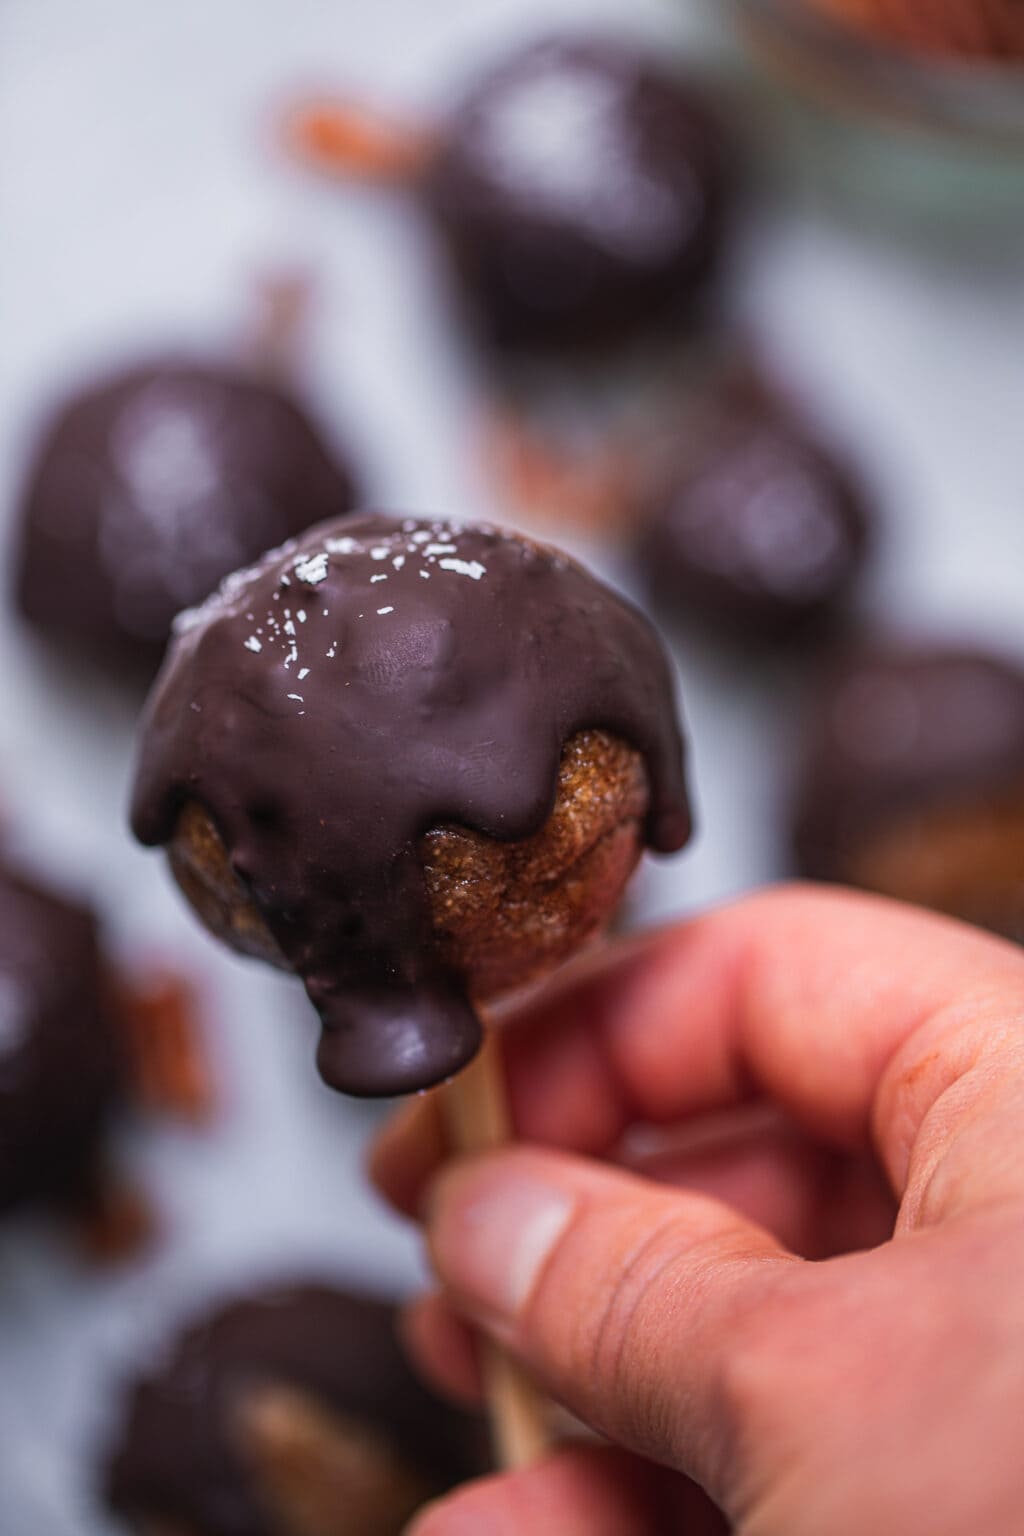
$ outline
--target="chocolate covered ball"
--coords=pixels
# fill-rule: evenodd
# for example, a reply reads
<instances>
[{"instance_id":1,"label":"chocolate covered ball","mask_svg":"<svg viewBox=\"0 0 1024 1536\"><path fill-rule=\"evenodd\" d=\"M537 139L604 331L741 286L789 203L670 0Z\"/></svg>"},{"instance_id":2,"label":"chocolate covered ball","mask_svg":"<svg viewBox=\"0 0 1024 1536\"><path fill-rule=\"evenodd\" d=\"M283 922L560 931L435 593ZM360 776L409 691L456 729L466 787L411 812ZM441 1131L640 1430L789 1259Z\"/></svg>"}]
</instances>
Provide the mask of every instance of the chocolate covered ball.
<instances>
[{"instance_id":1,"label":"chocolate covered ball","mask_svg":"<svg viewBox=\"0 0 1024 1536\"><path fill-rule=\"evenodd\" d=\"M108 663L150 673L159 665L175 613L202 600L229 571L256 558L266 548L352 506L355 491L348 469L333 456L303 408L279 384L223 366L170 359L132 368L82 390L61 405L39 442L23 494L16 590L21 610L34 625L69 651L89 653Z\"/></svg>"},{"instance_id":2,"label":"chocolate covered ball","mask_svg":"<svg viewBox=\"0 0 1024 1536\"><path fill-rule=\"evenodd\" d=\"M473 85L453 114L427 175L427 199L454 265L459 291L489 338L500 346L538 349L612 342L663 320L692 301L717 265L729 200L727 154L719 128L696 90L621 42L582 39L544 41L519 50Z\"/></svg>"},{"instance_id":3,"label":"chocolate covered ball","mask_svg":"<svg viewBox=\"0 0 1024 1536\"><path fill-rule=\"evenodd\" d=\"M877 645L849 656L832 674L813 706L802 765L794 831L798 867L807 876L849 883L946 912L1024 940L1024 670L1004 659L978 651Z\"/></svg>"},{"instance_id":4,"label":"chocolate covered ball","mask_svg":"<svg viewBox=\"0 0 1024 1536\"><path fill-rule=\"evenodd\" d=\"M88 1204L97 1192L104 1135L122 1091L119 1037L101 955L95 917L89 910L30 880L4 862L0 864L0 1212L31 1203Z\"/></svg>"},{"instance_id":5,"label":"chocolate covered ball","mask_svg":"<svg viewBox=\"0 0 1024 1536\"><path fill-rule=\"evenodd\" d=\"M784 641L817 629L840 613L863 568L870 541L870 521L863 494L845 464L763 389L724 395L696 416L668 457L669 466L647 508L639 546L640 567L654 604L667 616L696 620L742 645Z\"/></svg>"},{"instance_id":6,"label":"chocolate covered ball","mask_svg":"<svg viewBox=\"0 0 1024 1536\"><path fill-rule=\"evenodd\" d=\"M479 1422L441 1403L412 1375L395 1340L395 1311L383 1303L322 1284L306 1282L261 1290L233 1300L190 1323L131 1390L118 1436L104 1471L104 1490L110 1506L145 1536L382 1536L398 1536L417 1507L456 1483L485 1469Z\"/></svg>"},{"instance_id":7,"label":"chocolate covered ball","mask_svg":"<svg viewBox=\"0 0 1024 1536\"><path fill-rule=\"evenodd\" d=\"M670 671L657 637L641 615L561 553L494 528L367 514L316 529L233 578L182 626L146 712L134 801L134 827L144 842L167 845L173 871L201 916L228 944L298 972L322 1018L319 1070L332 1086L363 1095L404 1092L437 1084L467 1062L480 1044L481 1026L474 1004L550 968L605 923L645 843L667 852L683 845L690 826Z\"/></svg>"}]
</instances>

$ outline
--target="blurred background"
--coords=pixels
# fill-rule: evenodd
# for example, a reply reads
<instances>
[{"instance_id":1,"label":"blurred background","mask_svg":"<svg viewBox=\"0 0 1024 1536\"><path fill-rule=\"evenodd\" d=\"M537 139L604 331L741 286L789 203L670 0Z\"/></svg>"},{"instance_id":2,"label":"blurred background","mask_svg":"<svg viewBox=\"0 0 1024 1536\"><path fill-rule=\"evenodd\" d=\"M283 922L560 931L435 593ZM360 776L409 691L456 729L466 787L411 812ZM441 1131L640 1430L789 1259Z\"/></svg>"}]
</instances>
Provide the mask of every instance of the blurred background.
<instances>
[{"instance_id":1,"label":"blurred background","mask_svg":"<svg viewBox=\"0 0 1024 1536\"><path fill-rule=\"evenodd\" d=\"M610 447L654 419L685 439L692 402L720 366L755 365L853 470L872 521L871 554L850 600L858 630L887 628L1024 658L1024 182L1021 175L1020 66L1000 66L1003 115L958 60L951 76L916 44L889 69L915 69L915 94L865 62L864 49L793 29L793 8L677 0L433 0L378 0L373 6L311 0L182 0L170 9L117 0L4 0L0 16L0 492L6 596L0 613L0 799L5 851L23 867L98 908L109 952L134 974L169 966L193 991L217 1108L201 1127L141 1119L118 1127L112 1157L155 1208L157 1235L141 1254L118 1263L87 1263L51 1212L17 1211L0 1222L0 1530L7 1536L85 1536L110 1530L93 1493L95 1455L115 1412L117 1386L176 1320L207 1296L260 1275L312 1268L397 1293L422 1272L416 1237L381 1208L362 1177L363 1152L378 1109L330 1094L311 1068L317 1025L297 984L228 956L197 929L156 856L132 845L124 820L139 690L49 644L14 607L23 487L42 427L70 391L139 360L182 354L239 360L265 349L282 291L303 296L287 365L331 449L352 464L364 500L377 507L506 521L535 529L581 554L614 584L646 603L629 489L598 517L580 488ZM677 323L672 368L631 346L594 364L547 358L535 368L496 360L453 298L444 245L413 185L368 173L326 175L285 142L284 119L304 103L340 100L430 136L479 72L528 41L553 32L611 34L700 84L731 145L735 199L709 317ZM791 871L789 809L816 641L780 650L668 621L690 738L699 834L686 855L644 866L630 896L630 923L662 921ZM496 419L540 469L488 452Z\"/></svg>"}]
</instances>

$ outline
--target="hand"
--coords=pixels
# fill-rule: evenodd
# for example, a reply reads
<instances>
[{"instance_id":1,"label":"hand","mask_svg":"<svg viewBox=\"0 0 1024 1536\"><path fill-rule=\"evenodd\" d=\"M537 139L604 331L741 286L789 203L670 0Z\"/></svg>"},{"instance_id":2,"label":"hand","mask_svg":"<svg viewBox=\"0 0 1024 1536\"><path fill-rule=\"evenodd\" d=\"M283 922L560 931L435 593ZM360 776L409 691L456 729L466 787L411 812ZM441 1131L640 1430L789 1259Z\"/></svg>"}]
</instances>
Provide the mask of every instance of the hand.
<instances>
[{"instance_id":1,"label":"hand","mask_svg":"<svg viewBox=\"0 0 1024 1536\"><path fill-rule=\"evenodd\" d=\"M422 1515L415 1536L637 1536L730 1529L757 1536L1020 1536L1024 1511L1024 953L952 922L878 900L797 888L766 893L601 957L540 998L502 1034L517 1134L531 1145L447 1164L435 1104L418 1102L385 1132L375 1156L376 1179L402 1209L425 1212L430 1253L444 1291L414 1310L409 1327L420 1362L451 1392L479 1391L465 1319L521 1358L559 1402L618 1446L560 1451L535 1467L470 1484Z\"/></svg>"}]
</instances>

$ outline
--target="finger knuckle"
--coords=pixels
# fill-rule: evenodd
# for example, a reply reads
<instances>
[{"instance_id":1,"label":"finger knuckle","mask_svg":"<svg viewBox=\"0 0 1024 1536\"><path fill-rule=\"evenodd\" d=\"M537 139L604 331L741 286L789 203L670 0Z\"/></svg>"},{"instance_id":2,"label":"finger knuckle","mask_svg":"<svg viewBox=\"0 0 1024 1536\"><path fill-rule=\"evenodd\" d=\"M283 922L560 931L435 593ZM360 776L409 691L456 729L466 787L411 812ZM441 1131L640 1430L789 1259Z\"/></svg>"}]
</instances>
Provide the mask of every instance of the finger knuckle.
<instances>
[{"instance_id":1,"label":"finger knuckle","mask_svg":"<svg viewBox=\"0 0 1024 1536\"><path fill-rule=\"evenodd\" d=\"M717 1239L700 1237L672 1211L660 1216L649 1214L642 1228L632 1234L613 1267L593 1274L581 1296L579 1282L573 1287L578 1300L574 1316L567 1316L564 1305L550 1308L548 1326L565 1378L582 1390L598 1427L671 1461L677 1454L686 1396L677 1386L683 1375L679 1358L692 1332L692 1317L699 1316L714 1291L721 1259ZM558 1276L552 1275L552 1294L566 1295ZM570 1242L563 1262L575 1265ZM584 1248L588 1247L585 1231L579 1235Z\"/></svg>"}]
</instances>

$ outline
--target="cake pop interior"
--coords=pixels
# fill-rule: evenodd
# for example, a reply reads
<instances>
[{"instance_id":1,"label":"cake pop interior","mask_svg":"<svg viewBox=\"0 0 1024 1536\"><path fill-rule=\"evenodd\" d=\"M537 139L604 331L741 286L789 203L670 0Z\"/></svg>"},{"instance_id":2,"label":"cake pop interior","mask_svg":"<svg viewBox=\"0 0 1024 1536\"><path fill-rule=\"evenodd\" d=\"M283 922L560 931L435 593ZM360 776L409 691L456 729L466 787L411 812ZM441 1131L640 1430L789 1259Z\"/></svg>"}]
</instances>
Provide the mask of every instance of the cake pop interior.
<instances>
[{"instance_id":1,"label":"cake pop interior","mask_svg":"<svg viewBox=\"0 0 1024 1536\"><path fill-rule=\"evenodd\" d=\"M609 919L642 852L642 834L649 796L643 760L635 750L602 730L576 734L563 748L554 808L540 831L521 841L503 842L463 827L447 826L428 831L420 845L435 944L447 965L464 979L469 994L483 1001L537 977L572 954ZM231 867L229 853L208 812L193 800L182 809L167 855L177 882L207 928L233 950L285 969L290 967L251 894Z\"/></svg>"}]
</instances>

